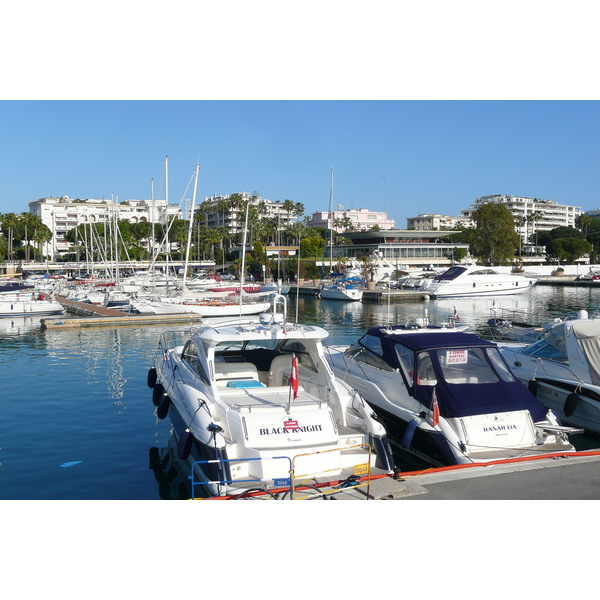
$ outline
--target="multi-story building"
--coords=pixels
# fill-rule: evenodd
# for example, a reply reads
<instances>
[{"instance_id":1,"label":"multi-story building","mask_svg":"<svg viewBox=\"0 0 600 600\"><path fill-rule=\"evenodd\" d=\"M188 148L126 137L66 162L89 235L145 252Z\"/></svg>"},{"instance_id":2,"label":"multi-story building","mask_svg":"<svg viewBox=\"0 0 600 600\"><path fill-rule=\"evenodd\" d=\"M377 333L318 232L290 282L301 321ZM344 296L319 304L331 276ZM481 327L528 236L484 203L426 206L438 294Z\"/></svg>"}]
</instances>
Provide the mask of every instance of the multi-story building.
<instances>
[{"instance_id":1,"label":"multi-story building","mask_svg":"<svg viewBox=\"0 0 600 600\"><path fill-rule=\"evenodd\" d=\"M245 207L248 203L256 207L261 217L266 218L278 218L281 230L287 227L298 217L297 206L294 202L294 210L288 210L288 205L281 201L273 201L261 198L257 195L251 195L246 192L242 192L237 194L213 196L208 198L195 209L203 213L202 220L209 228L227 227L229 235L243 232L245 220Z\"/></svg>"},{"instance_id":2,"label":"multi-story building","mask_svg":"<svg viewBox=\"0 0 600 600\"><path fill-rule=\"evenodd\" d=\"M29 211L40 218L53 234L52 238L44 252L55 257L62 255L68 252L70 244L64 237L68 231L84 223L104 223L119 220L126 220L132 223L136 223L145 221L166 224L168 219L174 218L181 218L181 209L175 205L167 205L166 200L133 200L119 201L100 199L78 199L72 200L65 196L58 198L54 197L42 198L29 203Z\"/></svg>"},{"instance_id":3,"label":"multi-story building","mask_svg":"<svg viewBox=\"0 0 600 600\"><path fill-rule=\"evenodd\" d=\"M345 210L339 206L337 211L317 211L312 213L312 217L308 223L308 227L321 227L333 230L339 233L350 230L363 231L369 230L376 225L382 230L390 230L395 228L395 221L389 218L386 212L376 212L365 209L353 209Z\"/></svg>"},{"instance_id":4,"label":"multi-story building","mask_svg":"<svg viewBox=\"0 0 600 600\"><path fill-rule=\"evenodd\" d=\"M525 243L531 236L540 231L548 231L561 226L575 227L575 219L582 214L582 208L574 206L561 205L554 201L507 195L491 195L477 198L474 204L467 209L461 210L461 216L471 218L473 213L483 205L490 202L503 203L515 219L515 228Z\"/></svg>"},{"instance_id":5,"label":"multi-story building","mask_svg":"<svg viewBox=\"0 0 600 600\"><path fill-rule=\"evenodd\" d=\"M469 218L465 217L457 217L438 214L419 214L417 217L407 218L407 229L414 230L425 230L432 231L446 229L451 229L458 225L465 227L473 227L474 225L473 221Z\"/></svg>"},{"instance_id":6,"label":"multi-story building","mask_svg":"<svg viewBox=\"0 0 600 600\"><path fill-rule=\"evenodd\" d=\"M342 261L350 257L360 258L369 256L375 253L400 269L431 267L436 268L446 268L455 263L454 251L458 248L468 252L469 244L451 242L452 231L383 230L379 231L348 232L343 235L352 241L352 245L333 246L332 259Z\"/></svg>"}]
</instances>

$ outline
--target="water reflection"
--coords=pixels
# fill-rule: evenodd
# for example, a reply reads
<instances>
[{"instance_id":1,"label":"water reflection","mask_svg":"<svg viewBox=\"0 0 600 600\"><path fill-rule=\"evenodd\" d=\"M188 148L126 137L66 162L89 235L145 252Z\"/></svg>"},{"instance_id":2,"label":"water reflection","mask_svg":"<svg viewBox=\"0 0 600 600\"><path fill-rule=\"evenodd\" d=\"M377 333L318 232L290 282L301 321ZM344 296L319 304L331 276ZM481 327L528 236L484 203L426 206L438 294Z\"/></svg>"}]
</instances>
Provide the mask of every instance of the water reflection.
<instances>
[{"instance_id":1,"label":"water reflection","mask_svg":"<svg viewBox=\"0 0 600 600\"><path fill-rule=\"evenodd\" d=\"M158 483L158 492L160 499L167 500L186 500L191 498L191 485L188 477L189 473L189 469L186 464L178 458L173 430L171 430L166 446L159 448L155 446L151 447L149 451L149 468L153 471L155 479Z\"/></svg>"}]
</instances>

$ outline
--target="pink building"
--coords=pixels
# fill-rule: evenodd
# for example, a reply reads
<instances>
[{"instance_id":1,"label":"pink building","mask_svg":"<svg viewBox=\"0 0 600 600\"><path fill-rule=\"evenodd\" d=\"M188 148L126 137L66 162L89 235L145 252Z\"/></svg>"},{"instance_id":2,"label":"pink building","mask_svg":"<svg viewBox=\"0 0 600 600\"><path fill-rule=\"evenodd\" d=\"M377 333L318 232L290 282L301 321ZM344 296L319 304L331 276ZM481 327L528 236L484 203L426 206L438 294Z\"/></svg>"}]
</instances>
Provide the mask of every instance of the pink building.
<instances>
[{"instance_id":1,"label":"pink building","mask_svg":"<svg viewBox=\"0 0 600 600\"><path fill-rule=\"evenodd\" d=\"M388 230L395 229L395 221L388 218L387 213L381 212L374 212L367 209L345 209L330 211L321 211L313 212L311 219L308 224L309 227L322 227L332 229L339 233L352 229L358 231L371 229L375 224L382 230Z\"/></svg>"}]
</instances>

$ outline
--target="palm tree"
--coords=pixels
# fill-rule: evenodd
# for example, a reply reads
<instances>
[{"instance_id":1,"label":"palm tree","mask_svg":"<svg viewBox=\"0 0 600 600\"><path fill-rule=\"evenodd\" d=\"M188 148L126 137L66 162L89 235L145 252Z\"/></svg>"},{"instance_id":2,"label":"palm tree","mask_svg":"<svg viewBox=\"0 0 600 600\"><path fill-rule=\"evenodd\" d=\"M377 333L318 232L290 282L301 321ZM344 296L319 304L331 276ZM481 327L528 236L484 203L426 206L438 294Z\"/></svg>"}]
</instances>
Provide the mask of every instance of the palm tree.
<instances>
[{"instance_id":1,"label":"palm tree","mask_svg":"<svg viewBox=\"0 0 600 600\"><path fill-rule=\"evenodd\" d=\"M290 200L286 199L283 203L283 209L286 211L287 215L287 224L288 226L291 222L291 214L295 211L296 207L296 205Z\"/></svg>"},{"instance_id":2,"label":"palm tree","mask_svg":"<svg viewBox=\"0 0 600 600\"><path fill-rule=\"evenodd\" d=\"M527 218L524 216L518 216L514 218L515 225L518 229L519 237L519 257L521 257L522 251L522 239L521 230L523 226L527 223Z\"/></svg>"}]
</instances>

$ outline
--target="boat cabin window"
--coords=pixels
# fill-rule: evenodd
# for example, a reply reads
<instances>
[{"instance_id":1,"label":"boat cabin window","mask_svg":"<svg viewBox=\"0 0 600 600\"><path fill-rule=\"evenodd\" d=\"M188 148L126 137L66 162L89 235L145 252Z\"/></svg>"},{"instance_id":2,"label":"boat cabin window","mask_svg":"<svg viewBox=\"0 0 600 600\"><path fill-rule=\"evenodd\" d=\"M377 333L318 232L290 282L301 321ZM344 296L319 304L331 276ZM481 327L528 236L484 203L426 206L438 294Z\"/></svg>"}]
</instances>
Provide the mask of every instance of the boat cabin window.
<instances>
[{"instance_id":1,"label":"boat cabin window","mask_svg":"<svg viewBox=\"0 0 600 600\"><path fill-rule=\"evenodd\" d=\"M202 366L198 358L198 349L192 341L188 341L183 350L182 354L182 358L200 377L203 382L210 385L210 382L203 367Z\"/></svg>"},{"instance_id":2,"label":"boat cabin window","mask_svg":"<svg viewBox=\"0 0 600 600\"><path fill-rule=\"evenodd\" d=\"M500 380L485 357L485 349L481 348L456 348L452 349L441 349L436 351L439 362L441 366L443 376L446 382L452 384L467 384L496 383Z\"/></svg>"},{"instance_id":3,"label":"boat cabin window","mask_svg":"<svg viewBox=\"0 0 600 600\"><path fill-rule=\"evenodd\" d=\"M364 363L367 365L386 371L395 371L395 369L386 362L382 357L378 356L371 351L363 347L361 347L357 352L353 354L356 361Z\"/></svg>"},{"instance_id":4,"label":"boat cabin window","mask_svg":"<svg viewBox=\"0 0 600 600\"><path fill-rule=\"evenodd\" d=\"M381 342L381 338L370 335L364 335L359 342L363 346L379 356L383 356L384 353Z\"/></svg>"},{"instance_id":5,"label":"boat cabin window","mask_svg":"<svg viewBox=\"0 0 600 600\"><path fill-rule=\"evenodd\" d=\"M418 355L417 362L417 381L418 385L433 386L437 384L437 380L431 359L431 358L428 352L423 352Z\"/></svg>"},{"instance_id":6,"label":"boat cabin window","mask_svg":"<svg viewBox=\"0 0 600 600\"><path fill-rule=\"evenodd\" d=\"M288 342L284 342L279 350L284 354L295 354L297 358L299 366L304 367L312 371L317 372L317 369L308 351L302 342L294 340Z\"/></svg>"},{"instance_id":7,"label":"boat cabin window","mask_svg":"<svg viewBox=\"0 0 600 600\"><path fill-rule=\"evenodd\" d=\"M509 369L497 348L488 348L487 353L492 363L495 370L502 380L508 382L516 381L515 380Z\"/></svg>"},{"instance_id":8,"label":"boat cabin window","mask_svg":"<svg viewBox=\"0 0 600 600\"><path fill-rule=\"evenodd\" d=\"M456 279L459 276L464 273L467 269L464 267L453 266L455 267L451 267L442 274L434 278L438 281L448 281Z\"/></svg>"},{"instance_id":9,"label":"boat cabin window","mask_svg":"<svg viewBox=\"0 0 600 600\"><path fill-rule=\"evenodd\" d=\"M395 344L395 349L401 368L409 387L413 385L414 361L414 352L411 350L400 344Z\"/></svg>"},{"instance_id":10,"label":"boat cabin window","mask_svg":"<svg viewBox=\"0 0 600 600\"><path fill-rule=\"evenodd\" d=\"M569 364L563 328L555 328L551 329L539 340L523 350L523 353L532 356L551 360L565 364Z\"/></svg>"},{"instance_id":11,"label":"boat cabin window","mask_svg":"<svg viewBox=\"0 0 600 600\"><path fill-rule=\"evenodd\" d=\"M475 275L495 275L499 274L495 271L491 269L479 269L481 270L474 271L470 274Z\"/></svg>"}]
</instances>

